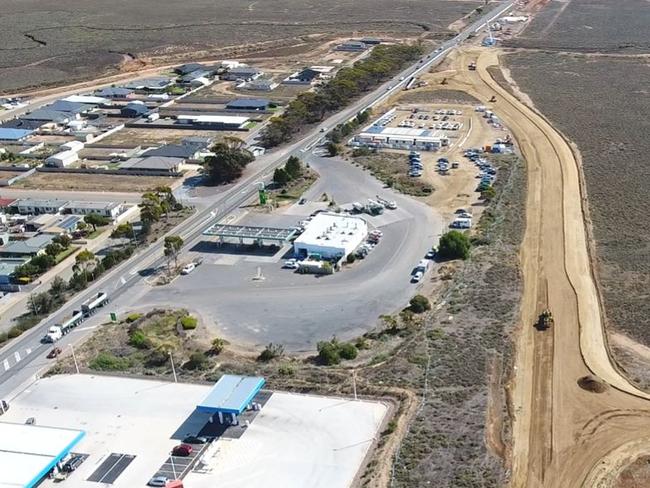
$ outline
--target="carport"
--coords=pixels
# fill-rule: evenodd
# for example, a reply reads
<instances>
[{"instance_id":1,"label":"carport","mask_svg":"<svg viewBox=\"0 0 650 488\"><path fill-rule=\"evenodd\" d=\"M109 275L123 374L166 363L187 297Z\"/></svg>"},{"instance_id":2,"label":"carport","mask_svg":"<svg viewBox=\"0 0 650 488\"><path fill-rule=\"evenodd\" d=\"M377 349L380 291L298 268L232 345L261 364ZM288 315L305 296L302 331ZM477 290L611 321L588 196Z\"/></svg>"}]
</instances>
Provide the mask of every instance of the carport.
<instances>
[{"instance_id":1,"label":"carport","mask_svg":"<svg viewBox=\"0 0 650 488\"><path fill-rule=\"evenodd\" d=\"M280 245L289 241L296 233L296 228L290 228L263 227L253 226L243 226L219 224L218 223L211 226L203 232L203 235L215 237L219 237L219 242L222 243L227 239L238 239L239 244L244 244L245 239L251 240L256 244L261 245L266 241L271 241Z\"/></svg>"},{"instance_id":2,"label":"carport","mask_svg":"<svg viewBox=\"0 0 650 488\"><path fill-rule=\"evenodd\" d=\"M253 399L265 384L265 379L260 377L249 377L233 375L223 375L214 386L208 395L196 408L197 411L210 414L212 419L216 413L221 424L224 420L224 414L230 415L232 419L231 424L236 425L238 422L238 417L252 403Z\"/></svg>"}]
</instances>

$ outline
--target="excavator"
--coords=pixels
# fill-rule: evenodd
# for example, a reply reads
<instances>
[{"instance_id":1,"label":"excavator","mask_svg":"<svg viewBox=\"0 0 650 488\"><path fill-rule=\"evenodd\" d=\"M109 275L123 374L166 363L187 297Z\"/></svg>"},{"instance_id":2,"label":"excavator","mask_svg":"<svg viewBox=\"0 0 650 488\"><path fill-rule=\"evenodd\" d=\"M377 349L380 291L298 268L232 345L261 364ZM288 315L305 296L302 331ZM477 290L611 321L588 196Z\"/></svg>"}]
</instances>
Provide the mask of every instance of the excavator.
<instances>
[{"instance_id":1,"label":"excavator","mask_svg":"<svg viewBox=\"0 0 650 488\"><path fill-rule=\"evenodd\" d=\"M554 322L554 319L549 309L545 309L539 316L537 323L535 325L538 330L543 331L549 329Z\"/></svg>"}]
</instances>

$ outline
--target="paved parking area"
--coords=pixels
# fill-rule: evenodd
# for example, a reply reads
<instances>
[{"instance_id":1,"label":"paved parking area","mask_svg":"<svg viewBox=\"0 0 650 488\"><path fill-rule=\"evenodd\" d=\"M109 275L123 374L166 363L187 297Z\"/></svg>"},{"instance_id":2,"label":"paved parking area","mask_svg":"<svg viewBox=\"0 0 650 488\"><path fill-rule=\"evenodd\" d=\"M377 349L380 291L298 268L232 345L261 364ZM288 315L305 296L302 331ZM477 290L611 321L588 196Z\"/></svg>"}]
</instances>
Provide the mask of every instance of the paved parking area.
<instances>
[{"instance_id":1,"label":"paved parking area","mask_svg":"<svg viewBox=\"0 0 650 488\"><path fill-rule=\"evenodd\" d=\"M310 156L309 163L322 176L304 195L311 202L317 201L323 193L327 193L340 205L372 198L379 194L397 202L398 208L375 217L366 216L369 224L382 230L384 235L379 244L365 259L332 276L320 277L299 274L281 267L281 261L290 256L291 248L287 247L269 254L247 254L234 246L221 248L207 241L194 248L192 254L202 254L205 263L190 275L178 279L168 286L142 289L133 296L131 304L135 308L166 306L171 303L180 303L204 316L208 325L217 324L214 332L234 342L262 346L271 342L283 344L288 351L297 352L313 350L316 342L336 336L344 339L358 335L373 327L381 314L391 313L402 308L417 291L417 285L409 283L413 268L443 232L443 221L432 208L411 198L392 192L365 171L343 161ZM296 204L277 214L249 213L236 224L281 226L292 225L310 214L311 206Z\"/></svg>"}]
</instances>

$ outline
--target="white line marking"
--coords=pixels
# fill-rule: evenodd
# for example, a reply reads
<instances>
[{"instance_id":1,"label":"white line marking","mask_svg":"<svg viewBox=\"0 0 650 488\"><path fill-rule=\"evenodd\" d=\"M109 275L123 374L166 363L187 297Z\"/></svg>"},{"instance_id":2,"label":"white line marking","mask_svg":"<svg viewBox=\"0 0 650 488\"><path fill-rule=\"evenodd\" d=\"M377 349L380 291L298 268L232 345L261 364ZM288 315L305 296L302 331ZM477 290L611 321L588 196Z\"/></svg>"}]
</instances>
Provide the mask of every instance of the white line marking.
<instances>
[{"instance_id":1,"label":"white line marking","mask_svg":"<svg viewBox=\"0 0 650 488\"><path fill-rule=\"evenodd\" d=\"M11 368L10 367L8 359L5 359L3 362L3 364L5 371L7 371Z\"/></svg>"},{"instance_id":2,"label":"white line marking","mask_svg":"<svg viewBox=\"0 0 650 488\"><path fill-rule=\"evenodd\" d=\"M14 355L16 362L19 362L21 359L20 353L17 351L13 353L15 354Z\"/></svg>"},{"instance_id":3,"label":"white line marking","mask_svg":"<svg viewBox=\"0 0 650 488\"><path fill-rule=\"evenodd\" d=\"M26 355L28 355L32 352L31 348L26 348L25 353L26 351Z\"/></svg>"},{"instance_id":4,"label":"white line marking","mask_svg":"<svg viewBox=\"0 0 650 488\"><path fill-rule=\"evenodd\" d=\"M126 282L126 280L123 275L120 279L120 280L123 286Z\"/></svg>"}]
</instances>

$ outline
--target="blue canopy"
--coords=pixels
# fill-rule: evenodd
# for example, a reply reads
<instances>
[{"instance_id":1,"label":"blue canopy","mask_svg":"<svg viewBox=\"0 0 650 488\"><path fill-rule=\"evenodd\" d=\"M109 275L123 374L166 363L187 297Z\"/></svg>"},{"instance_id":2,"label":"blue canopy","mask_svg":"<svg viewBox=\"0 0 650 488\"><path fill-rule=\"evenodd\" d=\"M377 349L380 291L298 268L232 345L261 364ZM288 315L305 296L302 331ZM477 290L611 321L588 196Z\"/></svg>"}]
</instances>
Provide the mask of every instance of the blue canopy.
<instances>
[{"instance_id":1,"label":"blue canopy","mask_svg":"<svg viewBox=\"0 0 650 488\"><path fill-rule=\"evenodd\" d=\"M197 407L198 411L212 414L220 412L240 415L252 401L256 394L261 390L265 383L265 379L260 377L250 377L231 375L223 375L214 386L206 398Z\"/></svg>"}]
</instances>

